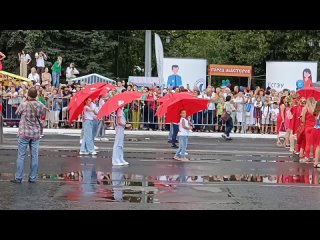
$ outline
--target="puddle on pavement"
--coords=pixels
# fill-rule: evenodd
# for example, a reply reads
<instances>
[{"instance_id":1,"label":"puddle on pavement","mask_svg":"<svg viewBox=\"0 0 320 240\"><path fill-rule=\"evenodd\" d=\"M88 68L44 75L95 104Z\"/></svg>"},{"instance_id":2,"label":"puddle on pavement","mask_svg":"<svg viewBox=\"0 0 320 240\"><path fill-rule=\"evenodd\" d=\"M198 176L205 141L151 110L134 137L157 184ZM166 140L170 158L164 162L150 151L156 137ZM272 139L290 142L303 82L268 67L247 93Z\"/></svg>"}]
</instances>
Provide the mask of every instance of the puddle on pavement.
<instances>
[{"instance_id":1,"label":"puddle on pavement","mask_svg":"<svg viewBox=\"0 0 320 240\"><path fill-rule=\"evenodd\" d=\"M83 171L78 171L56 174L45 174L43 173L39 175L39 182L46 183L58 183L57 190L59 193L54 197L64 199L68 201L80 201L89 197L92 201L99 202L119 202L142 203L161 203L165 202L178 203L185 201L184 197L179 197L182 191L191 191L190 193L182 196L189 196L185 203L197 201L198 191L202 191L208 199L205 203L214 204L218 201L237 204L237 202L228 192L228 188L218 183L232 183L247 182L265 184L297 184L318 185L320 172L312 169L296 169L297 174L287 175L246 174L217 175L196 176L174 175L150 176L145 176L137 174L125 173L123 168L113 168L111 172L96 171L94 165L84 166ZM0 173L0 181L7 182L14 177L14 173ZM27 179L27 175L25 175L25 182Z\"/></svg>"},{"instance_id":2,"label":"puddle on pavement","mask_svg":"<svg viewBox=\"0 0 320 240\"><path fill-rule=\"evenodd\" d=\"M39 181L48 182L75 182L88 184L92 184L112 186L117 183L121 182L122 186L149 187L175 187L179 184L190 183L200 183L223 182L251 182L262 183L295 184L293 183L302 184L319 184L319 177L320 171L302 168L297 170L297 174L265 175L267 174L247 174L243 175L239 174L223 175L222 176L216 175L191 176L181 175L144 176L144 175L131 174L123 172L124 170L120 168L116 168L113 172L107 172L95 171L91 168L84 170L58 174L39 174ZM0 181L6 181L10 180L14 177L14 173L0 173ZM27 179L27 175L25 175L25 179Z\"/></svg>"}]
</instances>

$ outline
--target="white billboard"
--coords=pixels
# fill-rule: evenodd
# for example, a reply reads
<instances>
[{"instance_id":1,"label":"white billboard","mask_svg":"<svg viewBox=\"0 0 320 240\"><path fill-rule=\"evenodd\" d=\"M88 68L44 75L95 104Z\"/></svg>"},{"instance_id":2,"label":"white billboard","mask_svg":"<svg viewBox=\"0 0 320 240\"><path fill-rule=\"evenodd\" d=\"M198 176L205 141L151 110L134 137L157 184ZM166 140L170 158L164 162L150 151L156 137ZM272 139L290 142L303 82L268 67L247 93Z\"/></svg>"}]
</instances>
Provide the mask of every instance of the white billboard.
<instances>
[{"instance_id":1,"label":"white billboard","mask_svg":"<svg viewBox=\"0 0 320 240\"><path fill-rule=\"evenodd\" d=\"M304 80L304 82L310 81L315 82L317 81L317 62L266 62L266 87L269 87L278 91L285 89L296 90L296 82L299 80Z\"/></svg>"},{"instance_id":2,"label":"white billboard","mask_svg":"<svg viewBox=\"0 0 320 240\"><path fill-rule=\"evenodd\" d=\"M173 87L176 86L182 86L186 88L188 84L191 90L194 86L198 86L200 91L203 91L206 87L207 63L207 59L198 59L176 58L164 58L163 65L163 69L164 85L168 87L169 86Z\"/></svg>"}]
</instances>

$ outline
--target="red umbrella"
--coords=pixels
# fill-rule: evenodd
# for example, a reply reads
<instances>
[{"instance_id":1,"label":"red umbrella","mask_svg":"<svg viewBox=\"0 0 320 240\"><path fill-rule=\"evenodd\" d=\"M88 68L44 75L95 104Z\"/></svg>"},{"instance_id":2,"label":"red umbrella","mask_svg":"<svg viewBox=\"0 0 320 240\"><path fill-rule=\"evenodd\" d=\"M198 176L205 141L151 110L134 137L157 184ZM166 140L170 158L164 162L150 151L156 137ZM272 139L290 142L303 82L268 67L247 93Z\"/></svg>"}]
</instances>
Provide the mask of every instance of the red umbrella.
<instances>
[{"instance_id":1,"label":"red umbrella","mask_svg":"<svg viewBox=\"0 0 320 240\"><path fill-rule=\"evenodd\" d=\"M106 84L106 85L102 87L102 91L101 91L99 96L98 97L102 96L106 94L110 91L116 88L116 86L110 84Z\"/></svg>"},{"instance_id":2,"label":"red umbrella","mask_svg":"<svg viewBox=\"0 0 320 240\"><path fill-rule=\"evenodd\" d=\"M160 103L163 103L167 101L173 97L177 95L182 95L180 96L185 95L189 95L193 96L193 93L185 92L181 92L183 93L171 93L167 94L164 96L158 99L159 104Z\"/></svg>"},{"instance_id":3,"label":"red umbrella","mask_svg":"<svg viewBox=\"0 0 320 240\"><path fill-rule=\"evenodd\" d=\"M160 103L163 103L167 101L168 99L169 101L169 99L173 94L174 93L170 93L168 94L167 94L164 96L158 99L159 104Z\"/></svg>"},{"instance_id":4,"label":"red umbrella","mask_svg":"<svg viewBox=\"0 0 320 240\"><path fill-rule=\"evenodd\" d=\"M76 97L75 103L73 107L71 109L69 108L70 115L69 118L69 123L70 123L78 118L78 117L83 111L85 104L86 99L90 98L92 99L96 99L97 97L103 89L102 88L98 89L94 88L89 89L91 90L86 89Z\"/></svg>"},{"instance_id":5,"label":"red umbrella","mask_svg":"<svg viewBox=\"0 0 320 240\"><path fill-rule=\"evenodd\" d=\"M178 123L180 120L180 111L182 110L186 110L187 116L187 117L192 115L202 110L208 109L209 99L191 98L183 98L169 105L167 109L166 119L166 123Z\"/></svg>"},{"instance_id":6,"label":"red umbrella","mask_svg":"<svg viewBox=\"0 0 320 240\"><path fill-rule=\"evenodd\" d=\"M319 101L320 99L320 89L314 88L306 88L302 89L296 92L298 93L300 97L303 97L307 99L307 98L314 97L315 99L315 100Z\"/></svg>"},{"instance_id":7,"label":"red umbrella","mask_svg":"<svg viewBox=\"0 0 320 240\"><path fill-rule=\"evenodd\" d=\"M192 95L192 94L183 92L185 93L180 93L167 95L163 97L162 98L162 99L168 96L163 103L164 104L161 104L157 111L155 115L159 117L161 117L165 115L167 111L168 106L179 100L183 98L197 98Z\"/></svg>"},{"instance_id":8,"label":"red umbrella","mask_svg":"<svg viewBox=\"0 0 320 240\"><path fill-rule=\"evenodd\" d=\"M101 88L107 87L111 88L109 87L113 85L111 85L104 83L96 83L86 87L86 88L80 91L72 97L68 107L69 110L82 104L84 100L88 98L87 95L90 95L92 99L99 97L99 95L97 97L97 94L99 94L101 93L95 90L97 90ZM96 93L95 95L91 95L93 92L97 92Z\"/></svg>"},{"instance_id":9,"label":"red umbrella","mask_svg":"<svg viewBox=\"0 0 320 240\"><path fill-rule=\"evenodd\" d=\"M143 94L142 92L130 91L131 92L126 92L116 95L108 100L102 107L99 112L97 116L97 119L99 119L105 116L109 115L114 112L119 108L124 106L125 105L130 103L135 100L140 99Z\"/></svg>"}]
</instances>

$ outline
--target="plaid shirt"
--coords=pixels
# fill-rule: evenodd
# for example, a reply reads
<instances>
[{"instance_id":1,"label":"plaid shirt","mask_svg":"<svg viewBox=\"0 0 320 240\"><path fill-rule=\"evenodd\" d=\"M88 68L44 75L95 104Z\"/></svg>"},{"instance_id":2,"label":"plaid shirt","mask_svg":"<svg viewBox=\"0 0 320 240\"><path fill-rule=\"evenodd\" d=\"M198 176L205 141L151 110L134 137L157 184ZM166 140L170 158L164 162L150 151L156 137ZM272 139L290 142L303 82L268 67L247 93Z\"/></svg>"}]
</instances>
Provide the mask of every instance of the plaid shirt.
<instances>
[{"instance_id":1,"label":"plaid shirt","mask_svg":"<svg viewBox=\"0 0 320 240\"><path fill-rule=\"evenodd\" d=\"M16 114L21 116L21 119L19 125L18 137L36 140L40 139L40 125L38 121L34 112L36 112L37 116L40 118L41 115L45 113L45 106L41 103L37 101L26 101L19 105L19 106L16 112ZM28 104L33 104L34 108L34 111L33 108Z\"/></svg>"}]
</instances>

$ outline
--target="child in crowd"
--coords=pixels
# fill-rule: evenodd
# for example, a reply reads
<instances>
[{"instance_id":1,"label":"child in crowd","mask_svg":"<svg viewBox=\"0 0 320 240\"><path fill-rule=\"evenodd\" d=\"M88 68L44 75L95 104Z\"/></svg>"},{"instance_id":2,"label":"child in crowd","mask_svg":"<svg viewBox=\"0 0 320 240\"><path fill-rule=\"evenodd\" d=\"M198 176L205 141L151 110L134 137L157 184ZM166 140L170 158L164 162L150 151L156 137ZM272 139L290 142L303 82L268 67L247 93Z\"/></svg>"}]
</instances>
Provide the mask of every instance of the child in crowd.
<instances>
[{"instance_id":1,"label":"child in crowd","mask_svg":"<svg viewBox=\"0 0 320 240\"><path fill-rule=\"evenodd\" d=\"M270 120L271 126L271 132L274 134L276 134L277 124L277 119L279 114L279 110L277 102L273 102L271 110Z\"/></svg>"},{"instance_id":2,"label":"child in crowd","mask_svg":"<svg viewBox=\"0 0 320 240\"><path fill-rule=\"evenodd\" d=\"M219 95L220 97L216 100L217 102L216 111L217 121L218 125L216 127L216 131L222 131L222 122L221 118L223 113L224 105L223 93L220 93Z\"/></svg>"},{"instance_id":3,"label":"child in crowd","mask_svg":"<svg viewBox=\"0 0 320 240\"><path fill-rule=\"evenodd\" d=\"M270 122L271 108L270 104L269 99L266 99L266 100L262 108L262 123L261 121L262 125L261 134L268 133L268 130Z\"/></svg>"},{"instance_id":4,"label":"child in crowd","mask_svg":"<svg viewBox=\"0 0 320 240\"><path fill-rule=\"evenodd\" d=\"M254 117L256 120L256 126L257 126L259 130L260 128L261 121L262 115L262 110L261 112L262 107L262 103L261 98L259 95L256 99L256 102L254 104Z\"/></svg>"}]
</instances>

